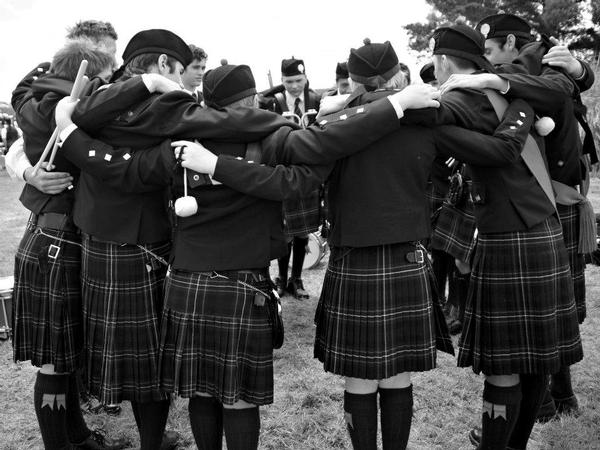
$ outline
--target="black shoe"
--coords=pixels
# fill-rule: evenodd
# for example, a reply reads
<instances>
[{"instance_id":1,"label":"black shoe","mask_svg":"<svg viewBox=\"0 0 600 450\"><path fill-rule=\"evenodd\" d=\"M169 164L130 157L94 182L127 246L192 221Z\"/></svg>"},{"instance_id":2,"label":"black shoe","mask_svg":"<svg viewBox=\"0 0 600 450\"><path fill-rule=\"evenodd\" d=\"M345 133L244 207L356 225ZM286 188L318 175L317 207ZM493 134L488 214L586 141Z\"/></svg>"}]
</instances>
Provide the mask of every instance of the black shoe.
<instances>
[{"instance_id":1,"label":"black shoe","mask_svg":"<svg viewBox=\"0 0 600 450\"><path fill-rule=\"evenodd\" d=\"M107 415L116 416L120 415L121 411L121 406L117 404L112 404L114 405L103 405L103 409L104 411Z\"/></svg>"},{"instance_id":2,"label":"black shoe","mask_svg":"<svg viewBox=\"0 0 600 450\"><path fill-rule=\"evenodd\" d=\"M481 443L481 438L482 440L481 433L481 429L479 428L474 428L470 430L469 435L469 439L472 445L477 446Z\"/></svg>"},{"instance_id":3,"label":"black shoe","mask_svg":"<svg viewBox=\"0 0 600 450\"><path fill-rule=\"evenodd\" d=\"M309 295L304 288L303 284L302 279L298 278L293 278L288 281L287 287L287 291L291 293L294 297L299 300L308 299Z\"/></svg>"},{"instance_id":4,"label":"black shoe","mask_svg":"<svg viewBox=\"0 0 600 450\"><path fill-rule=\"evenodd\" d=\"M110 439L106 437L104 430L101 429L92 431L86 440L78 444L73 444L73 447L77 449L100 450L117 450L125 448L129 446L130 442L124 438L116 439Z\"/></svg>"},{"instance_id":5,"label":"black shoe","mask_svg":"<svg viewBox=\"0 0 600 450\"><path fill-rule=\"evenodd\" d=\"M180 435L174 431L164 431L163 438L161 443L160 450L172 450L177 448Z\"/></svg>"},{"instance_id":6,"label":"black shoe","mask_svg":"<svg viewBox=\"0 0 600 450\"><path fill-rule=\"evenodd\" d=\"M536 420L541 423L545 423L550 421L556 418L557 409L554 401L551 396L550 398L546 397L538 412Z\"/></svg>"},{"instance_id":7,"label":"black shoe","mask_svg":"<svg viewBox=\"0 0 600 450\"><path fill-rule=\"evenodd\" d=\"M284 296L285 292L285 284L286 284L280 277L276 277L275 280L275 286L277 293L278 294L280 298Z\"/></svg>"},{"instance_id":8,"label":"black shoe","mask_svg":"<svg viewBox=\"0 0 600 450\"><path fill-rule=\"evenodd\" d=\"M572 396L565 399L553 399L556 407L556 413L561 414L569 414L578 415L579 411L578 403L577 399L575 395Z\"/></svg>"}]
</instances>

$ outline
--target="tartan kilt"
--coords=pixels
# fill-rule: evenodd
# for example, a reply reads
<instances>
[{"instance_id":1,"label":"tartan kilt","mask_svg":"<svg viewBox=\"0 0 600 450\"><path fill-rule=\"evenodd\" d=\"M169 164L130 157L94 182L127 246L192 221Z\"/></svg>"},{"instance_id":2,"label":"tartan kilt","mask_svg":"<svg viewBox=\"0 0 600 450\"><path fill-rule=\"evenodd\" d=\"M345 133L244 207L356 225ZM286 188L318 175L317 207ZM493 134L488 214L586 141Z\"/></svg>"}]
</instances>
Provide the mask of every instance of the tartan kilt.
<instances>
[{"instance_id":1,"label":"tartan kilt","mask_svg":"<svg viewBox=\"0 0 600 450\"><path fill-rule=\"evenodd\" d=\"M321 222L321 216L320 212L321 198L319 190L316 190L308 196L303 198L284 200L283 202L284 232L287 237L303 237L310 233L317 231Z\"/></svg>"},{"instance_id":2,"label":"tartan kilt","mask_svg":"<svg viewBox=\"0 0 600 450\"><path fill-rule=\"evenodd\" d=\"M445 201L434 217L430 248L442 251L461 261L470 262L474 253L476 241L476 225L473 210L473 202L469 199L464 202L460 207L455 206Z\"/></svg>"},{"instance_id":3,"label":"tartan kilt","mask_svg":"<svg viewBox=\"0 0 600 450\"><path fill-rule=\"evenodd\" d=\"M273 403L273 350L271 326L268 320L267 305L258 306L253 303L256 292L238 283L236 279L172 269L167 275L165 286L165 304L162 318L159 359L161 388L167 392L172 392L184 397L191 397L196 393L208 393L224 404L231 405L239 400L258 405ZM238 273L237 279L248 284L253 284L253 275L249 273Z\"/></svg>"},{"instance_id":4,"label":"tartan kilt","mask_svg":"<svg viewBox=\"0 0 600 450\"><path fill-rule=\"evenodd\" d=\"M438 190L432 182L428 182L425 193L433 220L433 216L443 204L446 197L446 195Z\"/></svg>"},{"instance_id":5,"label":"tartan kilt","mask_svg":"<svg viewBox=\"0 0 600 450\"><path fill-rule=\"evenodd\" d=\"M480 232L473 262L462 333L459 343L458 365L462 367L472 366L476 373L482 372L487 375L528 374L551 374L557 372L561 366L569 366L581 360L583 356L572 283L560 225L554 215L526 231L484 234Z\"/></svg>"},{"instance_id":6,"label":"tartan kilt","mask_svg":"<svg viewBox=\"0 0 600 450\"><path fill-rule=\"evenodd\" d=\"M580 324L585 320L586 314L586 298L585 275L585 256L578 253L578 244L580 231L579 208L577 205L569 205L569 206L557 204L557 208L560 218L562 227L563 237L569 260L571 275L573 282L573 287L577 309L578 320Z\"/></svg>"},{"instance_id":7,"label":"tartan kilt","mask_svg":"<svg viewBox=\"0 0 600 450\"><path fill-rule=\"evenodd\" d=\"M126 400L141 402L165 400L168 396L159 388L158 367L159 329L162 306L164 277L167 268L151 255L134 245L120 245L92 240L86 235L83 239L82 268L83 308L86 355L86 376L90 392L105 404L114 404ZM168 258L170 242L158 244L151 244L144 246L150 251L163 258Z\"/></svg>"},{"instance_id":8,"label":"tartan kilt","mask_svg":"<svg viewBox=\"0 0 600 450\"><path fill-rule=\"evenodd\" d=\"M39 367L45 364L53 364L56 372L72 372L81 367L82 362L83 336L81 304L80 263L81 259L80 238L75 233L44 228L42 232L59 238L54 239L29 229L26 230L16 253L13 296L14 306L13 310L14 330L13 345L14 361L23 361L30 360L33 365ZM49 256L49 245L57 245L60 249L55 260ZM64 239L74 243L62 242L58 239Z\"/></svg>"},{"instance_id":9,"label":"tartan kilt","mask_svg":"<svg viewBox=\"0 0 600 450\"><path fill-rule=\"evenodd\" d=\"M378 380L388 378L403 372L432 370L436 363L436 310L434 306L429 269L425 263L411 263L406 260L406 254L416 249L414 244L404 243L360 248L332 248L320 298L315 315L316 333L314 349L314 356L323 362L325 370L342 376Z\"/></svg>"}]
</instances>

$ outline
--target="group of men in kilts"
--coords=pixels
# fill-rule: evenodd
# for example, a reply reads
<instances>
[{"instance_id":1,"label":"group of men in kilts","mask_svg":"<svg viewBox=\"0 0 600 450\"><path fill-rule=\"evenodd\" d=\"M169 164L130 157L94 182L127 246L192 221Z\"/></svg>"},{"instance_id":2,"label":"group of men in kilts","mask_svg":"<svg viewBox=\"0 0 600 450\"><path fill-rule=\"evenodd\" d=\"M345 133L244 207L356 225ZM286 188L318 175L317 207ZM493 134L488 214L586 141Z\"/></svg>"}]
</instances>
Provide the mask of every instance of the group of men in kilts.
<instances>
[{"instance_id":1,"label":"group of men in kilts","mask_svg":"<svg viewBox=\"0 0 600 450\"><path fill-rule=\"evenodd\" d=\"M259 406L273 402L273 348L280 346L279 302L268 272L269 262L290 252L283 227L281 201L309 197L327 180L331 254L315 316L316 330L314 353L327 371L345 377L344 412L352 444L357 449L377 449L378 408L384 449L406 448L410 432L413 400L410 372L434 369L437 349L454 354L425 243L433 236L427 189L448 190L448 179L429 177L451 157L465 164L469 198L457 204L455 191L444 199L439 216L447 217L448 230L435 221L433 235L446 236L438 247L471 269L457 364L485 374L481 433L470 433L480 448L525 448L548 385L547 375L553 374L552 392L559 404L574 404L567 368L583 358L578 326L584 301L583 264L578 244L578 206L586 203L577 188L585 177L576 117L578 93L593 84L593 72L561 46L533 40L530 27L515 16L500 14L483 19L476 29L460 24L439 28L432 37L434 74L444 94L427 85L409 85L391 43L370 43L350 51L347 67L353 91L349 97L328 97L315 124L304 129L271 112L256 109L256 86L249 66L225 64L204 74L203 105L179 87L181 73L194 59L188 45L168 29L137 32L125 49L118 80L99 90L97 77L77 103L67 99L80 59L89 60L88 75L100 75L109 65L116 35L109 24L103 24L104 38L69 40L50 65L37 67L16 88L12 102L25 135L23 164L36 163L56 125L61 146L48 175L26 168L27 182L68 171L74 190L55 183L48 194L27 183L20 200L33 213L18 251L15 268L15 360L28 360L41 367L34 390L34 404L46 448L120 448L124 443L93 440L79 410L72 372L83 367L87 388L104 403L131 402L143 449L160 448L172 394L189 399L190 426L199 449L221 449L223 433L229 449L257 449L260 429ZM531 136L535 114L551 116L557 126L544 138ZM305 76L298 59L287 63ZM453 250L471 248L468 255Z\"/></svg>"}]
</instances>

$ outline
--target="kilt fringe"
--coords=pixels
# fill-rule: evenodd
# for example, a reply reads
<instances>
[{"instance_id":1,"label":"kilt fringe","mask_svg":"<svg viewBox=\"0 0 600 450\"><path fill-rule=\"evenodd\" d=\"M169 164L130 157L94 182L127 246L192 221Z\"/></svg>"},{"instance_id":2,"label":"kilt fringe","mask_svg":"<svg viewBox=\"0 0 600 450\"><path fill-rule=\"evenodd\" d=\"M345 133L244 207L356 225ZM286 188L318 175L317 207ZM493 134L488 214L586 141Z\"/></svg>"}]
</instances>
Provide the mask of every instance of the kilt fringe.
<instances>
[{"instance_id":1,"label":"kilt fringe","mask_svg":"<svg viewBox=\"0 0 600 450\"><path fill-rule=\"evenodd\" d=\"M584 255L578 253L578 247L580 227L579 210L578 205L563 205L557 204L557 208L560 218L565 246L568 254L570 268L576 305L577 309L578 320L580 324L584 322L586 315L586 297L585 274L585 260Z\"/></svg>"},{"instance_id":2,"label":"kilt fringe","mask_svg":"<svg viewBox=\"0 0 600 450\"><path fill-rule=\"evenodd\" d=\"M39 367L45 364L53 364L57 372L72 372L81 367L83 333L82 326L80 276L80 249L77 244L79 240L77 235L68 232L45 229L43 234L27 229L20 243L15 259L15 281L13 293L14 307L14 328L13 349L15 362L30 360L33 365ZM56 258L48 256L51 244L59 248ZM74 243L60 242L65 239Z\"/></svg>"},{"instance_id":3,"label":"kilt fringe","mask_svg":"<svg viewBox=\"0 0 600 450\"><path fill-rule=\"evenodd\" d=\"M256 292L231 279L208 276L204 274L173 270L167 276L165 286L165 306L161 325L160 354L159 358L161 389L188 398L199 392L209 394L225 404L232 404L239 400L258 405L273 403L273 350L271 338L271 327L268 322L266 306L258 306L253 303ZM239 280L252 284L252 274L240 274Z\"/></svg>"},{"instance_id":4,"label":"kilt fringe","mask_svg":"<svg viewBox=\"0 0 600 450\"><path fill-rule=\"evenodd\" d=\"M169 396L159 389L158 368L158 349L160 316L162 309L162 289L166 268L144 251L133 245L120 246L115 244L94 242L84 237L82 260L83 309L86 352L86 377L91 393L97 396L102 403L110 404L128 400L142 402L165 400ZM169 255L170 243L148 246L151 251L162 257Z\"/></svg>"},{"instance_id":5,"label":"kilt fringe","mask_svg":"<svg viewBox=\"0 0 600 450\"><path fill-rule=\"evenodd\" d=\"M499 375L512 374L549 374L557 372L561 366L571 365L581 360L583 355L571 278L560 225L553 215L540 224L524 232L480 234L474 258L462 334L459 343L458 365L462 367L471 366L476 373Z\"/></svg>"}]
</instances>

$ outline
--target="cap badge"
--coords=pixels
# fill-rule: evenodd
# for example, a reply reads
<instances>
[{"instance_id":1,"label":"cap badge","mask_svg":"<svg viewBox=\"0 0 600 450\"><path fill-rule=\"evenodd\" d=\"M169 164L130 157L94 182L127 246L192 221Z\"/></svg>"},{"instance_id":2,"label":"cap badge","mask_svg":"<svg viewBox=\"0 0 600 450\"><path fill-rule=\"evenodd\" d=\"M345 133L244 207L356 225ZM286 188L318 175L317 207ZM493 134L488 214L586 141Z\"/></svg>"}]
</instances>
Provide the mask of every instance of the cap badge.
<instances>
[{"instance_id":1,"label":"cap badge","mask_svg":"<svg viewBox=\"0 0 600 450\"><path fill-rule=\"evenodd\" d=\"M490 25L487 23L481 24L480 31L486 39L490 31Z\"/></svg>"},{"instance_id":2,"label":"cap badge","mask_svg":"<svg viewBox=\"0 0 600 450\"><path fill-rule=\"evenodd\" d=\"M304 68L303 64L298 64L297 69L298 67L298 71L301 73L304 73Z\"/></svg>"},{"instance_id":3,"label":"cap badge","mask_svg":"<svg viewBox=\"0 0 600 450\"><path fill-rule=\"evenodd\" d=\"M434 37L432 37L429 42L429 48L432 52L435 48L436 42Z\"/></svg>"}]
</instances>

